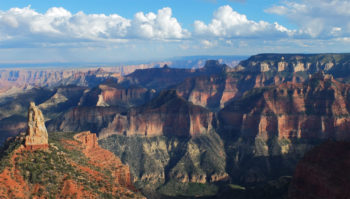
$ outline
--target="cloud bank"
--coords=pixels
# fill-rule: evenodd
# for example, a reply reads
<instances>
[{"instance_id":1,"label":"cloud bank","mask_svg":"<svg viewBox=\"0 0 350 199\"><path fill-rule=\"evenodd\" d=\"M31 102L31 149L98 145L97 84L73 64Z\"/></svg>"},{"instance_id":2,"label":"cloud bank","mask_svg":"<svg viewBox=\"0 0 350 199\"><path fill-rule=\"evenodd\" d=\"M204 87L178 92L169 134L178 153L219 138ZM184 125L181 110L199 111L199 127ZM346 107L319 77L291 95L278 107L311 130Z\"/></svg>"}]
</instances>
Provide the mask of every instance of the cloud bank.
<instances>
[{"instance_id":1,"label":"cloud bank","mask_svg":"<svg viewBox=\"0 0 350 199\"><path fill-rule=\"evenodd\" d=\"M80 56L81 60L97 56L103 61L107 56L110 60L119 59L142 59L146 57L165 57L195 54L253 54L263 52L337 52L341 50L347 50L350 42L350 0L282 0L263 11L270 15L288 20L288 25L272 21L250 19L247 15L240 13L228 5L217 8L208 21L198 19L188 24L188 29L184 28L182 23L174 16L170 7L165 7L155 12L146 13L142 12L135 13L133 17L128 18L115 14L88 14L81 12L73 13L61 7L52 7L42 14L29 6L22 8L12 8L6 11L0 10L0 59L12 60L22 56L28 58L42 59L40 55L48 57L55 57L55 61L67 58L73 60Z\"/></svg>"},{"instance_id":2,"label":"cloud bank","mask_svg":"<svg viewBox=\"0 0 350 199\"><path fill-rule=\"evenodd\" d=\"M38 13L29 6L24 8L13 8L7 11L0 11L0 41L21 41L33 44L43 42L60 43L98 41L112 41L121 42L130 39L170 40L184 39L190 36L189 32L181 27L176 18L172 17L172 10L168 7L161 9L156 13L151 12L146 14L140 12L135 14L134 19L127 19L117 14L106 15L104 14L87 14L80 12L73 14L67 10L61 7L55 7L51 8L45 13Z\"/></svg>"}]
</instances>

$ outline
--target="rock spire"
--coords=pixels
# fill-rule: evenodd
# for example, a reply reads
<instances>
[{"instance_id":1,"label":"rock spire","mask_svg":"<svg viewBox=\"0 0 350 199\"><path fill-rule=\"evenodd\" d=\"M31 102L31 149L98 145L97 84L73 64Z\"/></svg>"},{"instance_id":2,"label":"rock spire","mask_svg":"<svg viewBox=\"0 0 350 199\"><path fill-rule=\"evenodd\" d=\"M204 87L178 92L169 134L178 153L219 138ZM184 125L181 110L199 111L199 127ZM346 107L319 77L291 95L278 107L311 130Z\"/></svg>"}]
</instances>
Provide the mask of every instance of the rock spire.
<instances>
[{"instance_id":1,"label":"rock spire","mask_svg":"<svg viewBox=\"0 0 350 199\"><path fill-rule=\"evenodd\" d=\"M45 125L45 121L42 113L40 109L36 106L34 102L30 102L30 105L28 111L28 119L27 130L25 140L25 147L28 149L43 149L48 148L48 135L47 130Z\"/></svg>"}]
</instances>

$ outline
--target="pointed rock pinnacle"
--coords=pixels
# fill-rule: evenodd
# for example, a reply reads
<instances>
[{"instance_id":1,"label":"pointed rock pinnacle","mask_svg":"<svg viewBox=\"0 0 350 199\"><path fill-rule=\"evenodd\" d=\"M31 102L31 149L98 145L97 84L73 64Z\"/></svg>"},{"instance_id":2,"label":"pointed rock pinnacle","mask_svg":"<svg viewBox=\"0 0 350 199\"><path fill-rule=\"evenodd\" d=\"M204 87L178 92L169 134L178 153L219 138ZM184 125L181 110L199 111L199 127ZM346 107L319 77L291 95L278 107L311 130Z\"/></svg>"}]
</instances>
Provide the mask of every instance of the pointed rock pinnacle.
<instances>
[{"instance_id":1,"label":"pointed rock pinnacle","mask_svg":"<svg viewBox=\"0 0 350 199\"><path fill-rule=\"evenodd\" d=\"M27 131L25 139L25 147L28 149L43 149L48 148L48 135L47 130L45 125L45 121L42 113L38 107L37 106L36 107L34 102L30 102L30 105L28 111L28 122Z\"/></svg>"}]
</instances>

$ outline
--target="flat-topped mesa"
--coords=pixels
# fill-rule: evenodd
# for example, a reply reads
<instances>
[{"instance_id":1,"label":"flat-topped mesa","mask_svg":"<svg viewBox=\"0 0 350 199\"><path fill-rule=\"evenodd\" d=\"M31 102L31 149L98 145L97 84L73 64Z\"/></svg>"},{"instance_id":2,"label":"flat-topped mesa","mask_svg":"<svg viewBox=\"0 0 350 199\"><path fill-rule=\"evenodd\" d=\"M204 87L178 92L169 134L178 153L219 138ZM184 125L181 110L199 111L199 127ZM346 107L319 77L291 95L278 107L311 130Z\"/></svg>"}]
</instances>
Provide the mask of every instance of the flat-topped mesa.
<instances>
[{"instance_id":1,"label":"flat-topped mesa","mask_svg":"<svg viewBox=\"0 0 350 199\"><path fill-rule=\"evenodd\" d=\"M217 67L223 65L221 64L220 64L219 60L207 60L204 66L204 67L208 68L213 67Z\"/></svg>"},{"instance_id":2,"label":"flat-topped mesa","mask_svg":"<svg viewBox=\"0 0 350 199\"><path fill-rule=\"evenodd\" d=\"M48 135L47 130L45 125L45 121L42 113L40 109L36 106L34 102L30 102L30 105L28 111L28 122L27 131L25 139L25 147L28 149L33 150L40 149L44 149L48 148Z\"/></svg>"}]
</instances>

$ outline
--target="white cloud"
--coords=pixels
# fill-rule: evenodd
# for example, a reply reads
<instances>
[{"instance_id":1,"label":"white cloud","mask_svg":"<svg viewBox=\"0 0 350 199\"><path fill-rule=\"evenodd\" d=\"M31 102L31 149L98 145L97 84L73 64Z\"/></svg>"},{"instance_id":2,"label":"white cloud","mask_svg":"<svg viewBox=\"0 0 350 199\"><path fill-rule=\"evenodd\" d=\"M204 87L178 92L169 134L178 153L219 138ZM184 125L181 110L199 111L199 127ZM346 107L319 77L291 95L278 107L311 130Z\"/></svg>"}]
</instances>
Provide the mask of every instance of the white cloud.
<instances>
[{"instance_id":1,"label":"white cloud","mask_svg":"<svg viewBox=\"0 0 350 199\"><path fill-rule=\"evenodd\" d=\"M21 41L30 45L51 45L49 43L95 42L98 41L121 41L129 39L134 39L177 40L189 37L190 33L181 27L176 18L172 17L172 12L171 8L165 8L158 10L157 14L151 12L147 14L140 12L135 15L134 19L127 19L116 14L107 15L103 14L87 14L80 12L73 14L64 8L56 7L51 8L45 13L39 13L29 6L24 8L13 8L7 11L0 11L0 40L7 40L7 44L20 42Z\"/></svg>"},{"instance_id":2,"label":"white cloud","mask_svg":"<svg viewBox=\"0 0 350 199\"><path fill-rule=\"evenodd\" d=\"M194 34L205 37L233 38L259 38L274 39L277 37L284 37L293 34L293 31L289 30L276 22L273 24L263 21L255 22L257 21L250 20L244 15L237 12L233 10L230 6L226 5L221 7L216 11L214 13L211 23L207 24L203 22L198 20L194 22Z\"/></svg>"},{"instance_id":3,"label":"white cloud","mask_svg":"<svg viewBox=\"0 0 350 199\"><path fill-rule=\"evenodd\" d=\"M166 39L180 39L184 38L189 37L190 33L186 30L182 29L181 25L178 22L176 18L172 17L172 12L171 8L167 7L159 10L158 11L157 15L151 12L145 15L143 12L136 13L132 22L131 30L130 32L137 37L149 38Z\"/></svg>"},{"instance_id":4,"label":"white cloud","mask_svg":"<svg viewBox=\"0 0 350 199\"><path fill-rule=\"evenodd\" d=\"M265 10L265 12L280 15L285 16L293 23L299 26L300 29L299 34L305 36L305 34L309 35L312 38L321 38L325 39L330 38L341 36L350 36L350 20L349 22L350 14L350 0L301 0L299 1L281 1L280 5L276 5L272 7Z\"/></svg>"}]
</instances>

